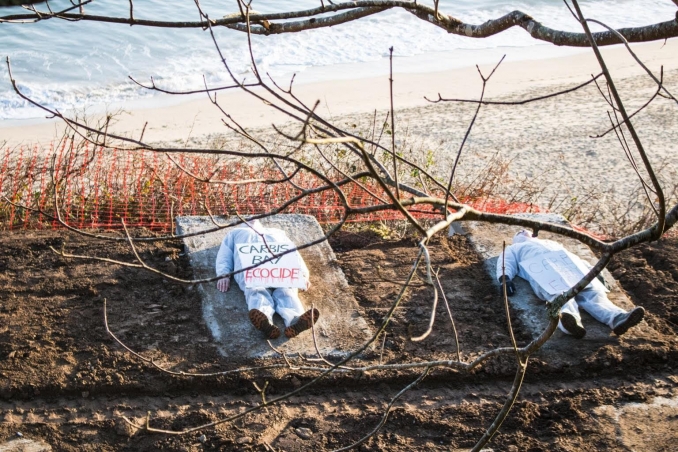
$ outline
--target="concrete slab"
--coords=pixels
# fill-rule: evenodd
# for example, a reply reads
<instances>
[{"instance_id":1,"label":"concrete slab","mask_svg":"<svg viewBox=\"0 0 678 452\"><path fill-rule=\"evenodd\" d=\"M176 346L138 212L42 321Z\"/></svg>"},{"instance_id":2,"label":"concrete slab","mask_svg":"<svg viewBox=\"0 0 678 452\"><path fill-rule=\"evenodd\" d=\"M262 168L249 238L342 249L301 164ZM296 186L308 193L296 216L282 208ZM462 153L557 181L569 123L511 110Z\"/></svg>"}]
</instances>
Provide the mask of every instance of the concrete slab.
<instances>
[{"instance_id":1,"label":"concrete slab","mask_svg":"<svg viewBox=\"0 0 678 452\"><path fill-rule=\"evenodd\" d=\"M300 251L310 271L312 287L308 292L300 292L300 297L307 308L313 304L322 313L316 327L316 336L319 349L324 355L339 356L351 351L371 336L372 332L359 312L357 303L328 243L324 242ZM243 293L235 283L231 283L231 289L225 294L216 290L216 283L199 284L202 300L203 316L222 354L231 358L261 358L275 355L259 332L252 327L247 315L247 307ZM196 279L216 277L214 266L218 249L228 229L183 239ZM322 238L323 233L316 219L312 216L292 214L288 215L280 214L261 220L264 226L283 229L293 242L299 245ZM291 340L287 340L284 336L272 342L275 347L289 355L302 354L306 356L316 354L310 330ZM177 217L177 234L185 234L214 228L212 221L209 217ZM237 217L215 217L221 225L236 221ZM274 321L283 330L283 320L276 315Z\"/></svg>"},{"instance_id":2,"label":"concrete slab","mask_svg":"<svg viewBox=\"0 0 678 452\"><path fill-rule=\"evenodd\" d=\"M522 227L476 222L464 222L463 227L478 252L484 257L486 268L499 291L499 284L495 279L496 261L502 250L502 243L505 239L507 247L511 244L514 235ZM616 343L620 339L611 332L609 327L598 322L582 310L582 321L587 331L586 336L579 341L559 331L555 335L542 350L573 352L576 357L582 357L582 347L594 350L607 343ZM546 328L548 321L545 308L546 304L535 296L528 282L517 276L514 280L517 290L516 294L508 299L523 325L535 338ZM597 259L589 247L576 240L541 231L538 237L560 242L566 249L593 264ZM609 272L604 269L603 274L611 289L608 296L611 301L626 310L632 309L634 305ZM630 330L624 335L624 339L639 338L656 338L659 334L644 321L640 325ZM567 221L562 216L543 214L521 214L532 219L568 225Z\"/></svg>"},{"instance_id":3,"label":"concrete slab","mask_svg":"<svg viewBox=\"0 0 678 452\"><path fill-rule=\"evenodd\" d=\"M606 405L597 407L592 410L594 418L597 422L597 432L611 440L609 444L617 443L619 450L644 451L665 451L676 450L678 423L678 398L655 397L651 403L628 403L620 406Z\"/></svg>"},{"instance_id":4,"label":"concrete slab","mask_svg":"<svg viewBox=\"0 0 678 452\"><path fill-rule=\"evenodd\" d=\"M0 444L0 452L51 452L52 448L51 446L42 442L32 440L24 438L18 438Z\"/></svg>"}]
</instances>

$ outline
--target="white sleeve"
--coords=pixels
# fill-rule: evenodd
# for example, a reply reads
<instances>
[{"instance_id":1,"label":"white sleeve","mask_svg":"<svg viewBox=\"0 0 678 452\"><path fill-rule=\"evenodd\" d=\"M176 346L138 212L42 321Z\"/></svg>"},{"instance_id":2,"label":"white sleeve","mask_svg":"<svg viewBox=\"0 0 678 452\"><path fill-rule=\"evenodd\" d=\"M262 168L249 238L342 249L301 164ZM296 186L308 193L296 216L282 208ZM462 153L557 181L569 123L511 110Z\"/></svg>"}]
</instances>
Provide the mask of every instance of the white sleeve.
<instances>
[{"instance_id":1,"label":"white sleeve","mask_svg":"<svg viewBox=\"0 0 678 452\"><path fill-rule=\"evenodd\" d=\"M496 270L496 279L499 280L505 274L509 280L511 280L516 276L518 272L518 257L516 253L515 244L505 248L505 253L503 253L498 256ZM502 271L502 267L504 267L504 271Z\"/></svg>"},{"instance_id":2,"label":"white sleeve","mask_svg":"<svg viewBox=\"0 0 678 452\"><path fill-rule=\"evenodd\" d=\"M224 238L219 249L216 260L216 272L217 276L224 275L232 272L234 265L234 251L233 234L229 232Z\"/></svg>"}]
</instances>

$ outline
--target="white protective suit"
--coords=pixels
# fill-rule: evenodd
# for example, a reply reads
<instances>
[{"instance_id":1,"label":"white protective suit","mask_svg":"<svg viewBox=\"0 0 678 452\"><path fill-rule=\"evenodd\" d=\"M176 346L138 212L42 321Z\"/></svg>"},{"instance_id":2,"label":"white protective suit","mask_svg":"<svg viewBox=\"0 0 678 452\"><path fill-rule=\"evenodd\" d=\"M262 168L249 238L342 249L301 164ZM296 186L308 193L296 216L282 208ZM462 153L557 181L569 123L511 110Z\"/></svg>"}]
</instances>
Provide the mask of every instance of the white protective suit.
<instances>
[{"instance_id":1,"label":"white protective suit","mask_svg":"<svg viewBox=\"0 0 678 452\"><path fill-rule=\"evenodd\" d=\"M298 295L298 288L246 288L243 271L234 275L235 280L244 293L248 306L248 310L257 309L266 315L272 324L275 311L283 318L286 326L291 326L297 318L302 315L305 311ZM241 243L256 243L271 242L288 243L296 246L281 229L264 227L259 221L255 220L242 225L228 232L224 238L217 255L216 264L216 275L224 275L242 268L239 255L235 250L235 245ZM303 277L308 284L309 278L309 271L300 255L299 260L301 265Z\"/></svg>"},{"instance_id":2,"label":"white protective suit","mask_svg":"<svg viewBox=\"0 0 678 452\"><path fill-rule=\"evenodd\" d=\"M520 267L519 262L553 251L564 251L578 268L586 273L592 266L575 255L564 249L562 245L554 241L533 238L528 231L523 230L514 236L513 244L505 249L505 256L499 255L496 270L497 279L501 281L502 273L502 258L504 259L505 273L507 280L512 280L516 275L528 281L537 296L544 301L551 302L558 296L549 294ZM612 303L607 297L605 288L599 280L595 279L589 285L561 308L561 312L571 314L581 323L578 307L583 309L600 322L613 328L614 317L627 312ZM559 327L563 332L570 334L560 322Z\"/></svg>"}]
</instances>

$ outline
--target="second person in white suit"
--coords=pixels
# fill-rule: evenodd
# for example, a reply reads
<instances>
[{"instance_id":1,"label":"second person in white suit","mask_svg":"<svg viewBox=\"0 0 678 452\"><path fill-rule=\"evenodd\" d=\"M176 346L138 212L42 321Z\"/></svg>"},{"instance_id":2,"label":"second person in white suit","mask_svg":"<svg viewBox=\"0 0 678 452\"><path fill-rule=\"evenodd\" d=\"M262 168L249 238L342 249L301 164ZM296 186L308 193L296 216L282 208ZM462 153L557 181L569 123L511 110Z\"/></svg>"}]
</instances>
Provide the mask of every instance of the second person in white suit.
<instances>
[{"instance_id":1,"label":"second person in white suit","mask_svg":"<svg viewBox=\"0 0 678 452\"><path fill-rule=\"evenodd\" d=\"M582 308L598 321L609 326L616 335L623 335L630 328L638 324L644 317L644 308L637 307L628 312L613 304L608 298L605 286L599 280L595 279L588 286L562 307L559 328L564 332L578 338L584 337L586 331L582 324L579 309ZM507 295L512 296L516 290L512 280L515 276L519 276L529 282L536 295L541 299L548 302L553 301L557 296L548 292L518 264L523 261L554 251L564 252L580 271L586 274L592 266L565 249L561 244L554 241L538 239L525 230L521 230L513 237L513 244L506 248L504 254L498 257L496 275L501 285L505 278L507 289Z\"/></svg>"}]
</instances>

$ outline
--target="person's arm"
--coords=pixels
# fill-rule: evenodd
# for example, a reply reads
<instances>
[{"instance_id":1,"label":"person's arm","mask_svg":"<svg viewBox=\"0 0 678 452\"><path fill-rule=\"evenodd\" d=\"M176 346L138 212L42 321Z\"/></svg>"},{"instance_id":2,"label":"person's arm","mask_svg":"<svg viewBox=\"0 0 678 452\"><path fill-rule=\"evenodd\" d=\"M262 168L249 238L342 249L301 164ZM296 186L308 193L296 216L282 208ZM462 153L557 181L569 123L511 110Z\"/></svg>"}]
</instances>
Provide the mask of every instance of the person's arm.
<instances>
[{"instance_id":1,"label":"person's arm","mask_svg":"<svg viewBox=\"0 0 678 452\"><path fill-rule=\"evenodd\" d=\"M234 246L232 233L228 233L223 240L217 255L215 268L217 276L225 275L230 273L233 271L234 261ZM229 290L230 282L230 276L223 277L217 281L217 289L222 292L225 292Z\"/></svg>"},{"instance_id":2,"label":"person's arm","mask_svg":"<svg viewBox=\"0 0 678 452\"><path fill-rule=\"evenodd\" d=\"M518 256L516 255L515 244L505 248L503 253L498 256L496 270L496 277L501 285L506 284L506 292L509 297L516 293L516 288L512 280L518 272Z\"/></svg>"}]
</instances>

